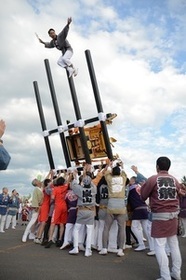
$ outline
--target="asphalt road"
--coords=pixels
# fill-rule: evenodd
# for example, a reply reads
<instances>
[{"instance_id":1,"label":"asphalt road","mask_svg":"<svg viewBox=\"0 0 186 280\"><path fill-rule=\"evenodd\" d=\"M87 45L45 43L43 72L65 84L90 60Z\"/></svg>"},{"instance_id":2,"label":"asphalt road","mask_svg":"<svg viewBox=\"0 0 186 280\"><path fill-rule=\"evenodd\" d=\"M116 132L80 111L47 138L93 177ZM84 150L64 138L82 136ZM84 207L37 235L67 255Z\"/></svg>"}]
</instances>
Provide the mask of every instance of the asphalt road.
<instances>
[{"instance_id":1,"label":"asphalt road","mask_svg":"<svg viewBox=\"0 0 186 280\"><path fill-rule=\"evenodd\" d=\"M108 255L104 256L99 255L97 251L93 251L93 255L87 258L81 251L78 256L73 256L68 253L69 249L61 250L54 245L49 249L45 249L43 246L35 244L30 240L26 243L22 243L21 239L24 229L22 226L17 226L16 230L9 229L4 233L0 233L0 280L81 280L85 280L89 279L94 280L154 280L159 277L159 270L155 257L146 255L146 251L140 252L136 252L132 249L126 249L124 257L117 257L116 254L110 253ZM183 264L182 269L182 280L186 280L186 238L179 237L181 251Z\"/></svg>"}]
</instances>

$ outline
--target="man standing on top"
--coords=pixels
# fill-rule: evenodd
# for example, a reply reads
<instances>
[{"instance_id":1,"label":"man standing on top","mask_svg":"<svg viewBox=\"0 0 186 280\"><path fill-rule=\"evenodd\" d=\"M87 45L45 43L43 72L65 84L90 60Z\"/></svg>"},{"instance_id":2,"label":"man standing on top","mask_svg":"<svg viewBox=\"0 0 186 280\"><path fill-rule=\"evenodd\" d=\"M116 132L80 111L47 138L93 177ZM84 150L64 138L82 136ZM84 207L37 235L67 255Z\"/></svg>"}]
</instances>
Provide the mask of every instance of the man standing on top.
<instances>
[{"instance_id":1,"label":"man standing on top","mask_svg":"<svg viewBox=\"0 0 186 280\"><path fill-rule=\"evenodd\" d=\"M77 71L74 67L70 60L73 54L73 50L70 44L66 38L68 34L69 28L70 23L71 25L72 19L70 16L67 20L67 24L63 29L57 36L53 28L50 28L48 32L49 36L53 39L49 42L45 42L38 37L36 33L36 35L38 38L40 43L44 44L46 48L52 48L56 47L58 50L62 51L62 54L56 63L60 66L67 69L69 74L69 79L72 75L76 76L78 72Z\"/></svg>"},{"instance_id":2,"label":"man standing on top","mask_svg":"<svg viewBox=\"0 0 186 280\"><path fill-rule=\"evenodd\" d=\"M154 248L157 260L159 265L161 278L156 280L171 280L171 277L176 280L181 280L181 265L182 261L177 237L178 221L178 213L179 203L178 194L180 191L180 185L176 178L168 173L171 163L170 159L166 157L159 157L156 162L156 167L158 174L150 177L144 184L141 188L141 198L145 201L149 197L150 206L152 213L152 225L151 236L154 237ZM170 273L169 266L169 261L166 253L165 246L167 242L171 252L172 264L172 268Z\"/></svg>"}]
</instances>

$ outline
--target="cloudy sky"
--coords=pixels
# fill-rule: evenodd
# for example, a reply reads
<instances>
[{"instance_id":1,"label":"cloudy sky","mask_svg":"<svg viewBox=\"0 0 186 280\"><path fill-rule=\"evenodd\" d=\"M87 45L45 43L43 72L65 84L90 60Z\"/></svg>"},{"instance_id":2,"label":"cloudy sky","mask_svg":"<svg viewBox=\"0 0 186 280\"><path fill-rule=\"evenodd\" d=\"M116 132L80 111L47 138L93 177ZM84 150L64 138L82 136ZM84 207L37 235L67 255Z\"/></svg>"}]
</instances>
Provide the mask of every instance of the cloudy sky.
<instances>
[{"instance_id":1,"label":"cloudy sky","mask_svg":"<svg viewBox=\"0 0 186 280\"><path fill-rule=\"evenodd\" d=\"M130 168L132 164L137 165L142 173L148 177L155 173L155 162L158 157L164 155L169 157L173 163L170 172L180 180L186 173L185 165L186 155L186 59L186 2L182 0L122 0L118 1L108 0L15 0L6 0L0 12L1 43L0 48L0 72L1 87L0 102L1 106L0 117L6 121L7 127L6 133L3 138L5 146L11 155L12 159L8 169L0 173L0 187L8 186L11 191L14 187L23 195L32 192L31 180L39 174L45 177L49 168L33 87L33 81L38 81L45 116L48 129L56 128L56 121L53 109L44 66L44 58L49 59L63 123L68 119L76 121L65 71L56 64L61 52L55 49L49 50L39 43L35 35L36 31L45 42L49 40L47 32L50 27L54 28L58 34L63 28L69 16L73 18L69 33L67 37L74 49L73 64L79 68L79 74L74 80L82 116L84 119L97 116L97 112L85 58L85 50L90 49L105 113L117 113L117 117L109 128L109 135L117 139L113 152L121 157L125 164L125 168L129 176L133 175ZM53 153L56 169L65 165L58 134L49 137Z\"/></svg>"}]
</instances>

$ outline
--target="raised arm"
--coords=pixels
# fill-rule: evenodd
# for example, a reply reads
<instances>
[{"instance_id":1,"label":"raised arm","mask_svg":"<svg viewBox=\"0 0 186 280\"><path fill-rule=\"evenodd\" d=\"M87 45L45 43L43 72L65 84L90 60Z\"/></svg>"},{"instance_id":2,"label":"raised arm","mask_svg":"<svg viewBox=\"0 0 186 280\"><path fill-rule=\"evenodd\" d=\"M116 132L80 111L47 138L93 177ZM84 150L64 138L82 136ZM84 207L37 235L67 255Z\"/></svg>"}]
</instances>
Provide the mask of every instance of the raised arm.
<instances>
[{"instance_id":1,"label":"raised arm","mask_svg":"<svg viewBox=\"0 0 186 280\"><path fill-rule=\"evenodd\" d=\"M137 166L132 165L131 168L135 173L137 176L136 181L139 183L143 183L148 180L147 179L147 178L139 172Z\"/></svg>"},{"instance_id":2,"label":"raised arm","mask_svg":"<svg viewBox=\"0 0 186 280\"><path fill-rule=\"evenodd\" d=\"M45 46L47 48L54 48L55 47L53 41L48 42L44 42L38 35L36 32L35 34L39 42Z\"/></svg>"},{"instance_id":3,"label":"raised arm","mask_svg":"<svg viewBox=\"0 0 186 280\"><path fill-rule=\"evenodd\" d=\"M45 44L45 42L39 37L37 33L35 33L36 37L40 43Z\"/></svg>"},{"instance_id":4,"label":"raised arm","mask_svg":"<svg viewBox=\"0 0 186 280\"><path fill-rule=\"evenodd\" d=\"M5 121L1 119L0 122L0 138L4 135L6 127Z\"/></svg>"},{"instance_id":5,"label":"raised arm","mask_svg":"<svg viewBox=\"0 0 186 280\"><path fill-rule=\"evenodd\" d=\"M69 17L67 20L67 25L70 25L72 21L72 17Z\"/></svg>"},{"instance_id":6,"label":"raised arm","mask_svg":"<svg viewBox=\"0 0 186 280\"><path fill-rule=\"evenodd\" d=\"M38 38L39 42L45 45L45 42L40 38Z\"/></svg>"},{"instance_id":7,"label":"raised arm","mask_svg":"<svg viewBox=\"0 0 186 280\"><path fill-rule=\"evenodd\" d=\"M71 25L72 19L70 16L67 20L67 24L66 25L63 29L58 35L58 40L59 42L63 42L66 38L68 34L69 28L70 23Z\"/></svg>"}]
</instances>

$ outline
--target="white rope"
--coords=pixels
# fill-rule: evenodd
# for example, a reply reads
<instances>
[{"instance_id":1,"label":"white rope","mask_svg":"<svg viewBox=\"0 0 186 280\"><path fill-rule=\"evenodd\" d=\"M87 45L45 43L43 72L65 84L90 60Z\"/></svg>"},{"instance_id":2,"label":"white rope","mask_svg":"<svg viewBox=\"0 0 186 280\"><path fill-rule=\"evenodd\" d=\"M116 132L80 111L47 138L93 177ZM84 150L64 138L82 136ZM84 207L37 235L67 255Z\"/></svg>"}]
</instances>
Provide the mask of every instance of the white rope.
<instances>
[{"instance_id":1,"label":"white rope","mask_svg":"<svg viewBox=\"0 0 186 280\"><path fill-rule=\"evenodd\" d=\"M68 130L68 126L66 125L62 126L64 125L60 125L59 127L58 125L58 132L60 133L64 132Z\"/></svg>"},{"instance_id":2,"label":"white rope","mask_svg":"<svg viewBox=\"0 0 186 280\"><path fill-rule=\"evenodd\" d=\"M106 114L102 112L98 113L99 122L100 121L106 121Z\"/></svg>"},{"instance_id":3,"label":"white rope","mask_svg":"<svg viewBox=\"0 0 186 280\"><path fill-rule=\"evenodd\" d=\"M82 119L77 120L74 124L74 127L84 127L85 123L86 122Z\"/></svg>"},{"instance_id":4,"label":"white rope","mask_svg":"<svg viewBox=\"0 0 186 280\"><path fill-rule=\"evenodd\" d=\"M45 137L49 136L49 131L48 130L44 130L43 133L44 138Z\"/></svg>"}]
</instances>

